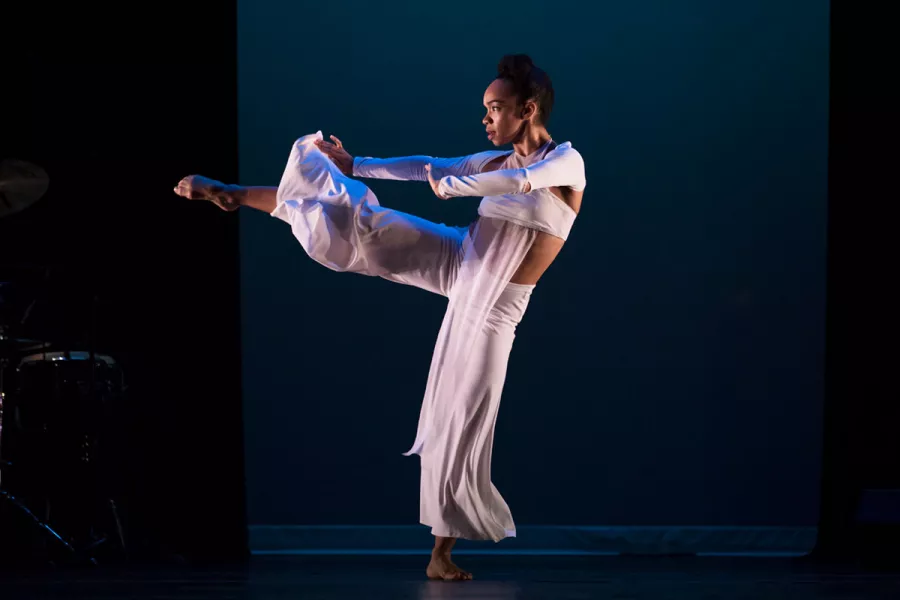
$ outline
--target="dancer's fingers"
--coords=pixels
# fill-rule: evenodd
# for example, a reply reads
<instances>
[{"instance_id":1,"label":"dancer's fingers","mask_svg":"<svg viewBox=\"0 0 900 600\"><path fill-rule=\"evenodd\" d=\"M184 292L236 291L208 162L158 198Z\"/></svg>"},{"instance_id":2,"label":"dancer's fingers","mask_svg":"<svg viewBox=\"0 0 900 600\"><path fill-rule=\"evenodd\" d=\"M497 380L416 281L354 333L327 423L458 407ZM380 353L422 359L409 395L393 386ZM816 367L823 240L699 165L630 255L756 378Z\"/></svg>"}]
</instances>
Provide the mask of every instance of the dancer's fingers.
<instances>
[{"instance_id":1,"label":"dancer's fingers","mask_svg":"<svg viewBox=\"0 0 900 600\"><path fill-rule=\"evenodd\" d=\"M338 148L343 148L343 144L342 143L336 136L332 135L329 137L334 141Z\"/></svg>"}]
</instances>

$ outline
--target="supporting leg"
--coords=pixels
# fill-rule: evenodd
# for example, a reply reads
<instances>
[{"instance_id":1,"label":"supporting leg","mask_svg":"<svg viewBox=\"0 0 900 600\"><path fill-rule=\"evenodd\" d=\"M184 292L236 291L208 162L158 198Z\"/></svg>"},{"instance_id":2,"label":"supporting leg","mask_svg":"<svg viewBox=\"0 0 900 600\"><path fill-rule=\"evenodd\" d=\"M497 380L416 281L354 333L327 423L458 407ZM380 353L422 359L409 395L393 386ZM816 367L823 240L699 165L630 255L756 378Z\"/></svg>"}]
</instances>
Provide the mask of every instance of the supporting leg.
<instances>
[{"instance_id":1,"label":"supporting leg","mask_svg":"<svg viewBox=\"0 0 900 600\"><path fill-rule=\"evenodd\" d=\"M435 536L435 545L432 553L431 560L425 572L430 579L438 579L454 581L471 580L473 577L471 573L464 571L452 562L451 557L451 551L456 542L456 538Z\"/></svg>"}]
</instances>

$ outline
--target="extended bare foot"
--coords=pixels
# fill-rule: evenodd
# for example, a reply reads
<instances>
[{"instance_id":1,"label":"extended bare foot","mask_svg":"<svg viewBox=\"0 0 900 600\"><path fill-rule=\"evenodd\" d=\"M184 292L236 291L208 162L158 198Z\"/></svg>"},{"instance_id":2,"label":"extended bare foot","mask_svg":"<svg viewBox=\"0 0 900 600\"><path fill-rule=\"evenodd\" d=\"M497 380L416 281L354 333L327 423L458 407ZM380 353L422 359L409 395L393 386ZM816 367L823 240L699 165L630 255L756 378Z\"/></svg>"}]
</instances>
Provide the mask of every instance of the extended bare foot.
<instances>
[{"instance_id":1,"label":"extended bare foot","mask_svg":"<svg viewBox=\"0 0 900 600\"><path fill-rule=\"evenodd\" d=\"M208 200L223 210L230 211L238 210L240 204L234 196L229 193L231 187L219 181L199 175L191 175L182 179L174 189L175 193L183 197L193 200Z\"/></svg>"},{"instance_id":2,"label":"extended bare foot","mask_svg":"<svg viewBox=\"0 0 900 600\"><path fill-rule=\"evenodd\" d=\"M457 581L470 580L473 578L472 574L461 569L451 561L450 554L432 553L431 560L426 570L426 573L429 579L436 579L452 581Z\"/></svg>"}]
</instances>

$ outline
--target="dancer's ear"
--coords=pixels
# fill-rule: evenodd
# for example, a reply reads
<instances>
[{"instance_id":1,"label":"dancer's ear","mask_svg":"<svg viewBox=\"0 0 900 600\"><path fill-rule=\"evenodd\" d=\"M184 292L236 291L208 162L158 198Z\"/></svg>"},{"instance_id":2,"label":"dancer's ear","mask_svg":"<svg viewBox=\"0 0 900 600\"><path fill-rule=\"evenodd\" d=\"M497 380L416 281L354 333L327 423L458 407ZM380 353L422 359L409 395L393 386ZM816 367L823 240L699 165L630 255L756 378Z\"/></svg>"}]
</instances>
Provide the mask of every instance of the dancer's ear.
<instances>
[{"instance_id":1,"label":"dancer's ear","mask_svg":"<svg viewBox=\"0 0 900 600\"><path fill-rule=\"evenodd\" d=\"M523 107L521 119L528 120L536 114L536 104L532 101L528 100L530 101L526 101Z\"/></svg>"}]
</instances>

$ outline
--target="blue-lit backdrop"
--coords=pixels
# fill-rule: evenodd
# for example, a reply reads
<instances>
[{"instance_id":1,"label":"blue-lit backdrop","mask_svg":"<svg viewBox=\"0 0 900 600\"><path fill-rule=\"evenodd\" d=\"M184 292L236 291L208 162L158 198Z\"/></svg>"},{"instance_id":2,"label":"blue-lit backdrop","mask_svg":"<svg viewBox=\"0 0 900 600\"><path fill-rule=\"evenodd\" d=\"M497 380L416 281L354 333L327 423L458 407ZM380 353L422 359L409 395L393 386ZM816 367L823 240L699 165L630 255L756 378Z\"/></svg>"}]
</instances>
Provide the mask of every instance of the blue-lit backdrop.
<instances>
[{"instance_id":1,"label":"blue-lit backdrop","mask_svg":"<svg viewBox=\"0 0 900 600\"><path fill-rule=\"evenodd\" d=\"M498 421L492 475L519 525L815 527L818 516L823 378L828 87L828 3L818 1L731 3L698 0L584 4L576 1L499 3L339 2L306 5L278 0L239 1L239 121L241 183L277 186L294 139L317 130L340 137L351 154L382 157L411 154L456 156L492 148L483 134L481 99L502 54L526 52L553 78L557 102L548 128L557 141L571 141L586 159L588 185L581 213L560 257L538 286L517 335ZM358 275L334 273L309 260L284 223L261 213L241 211L243 373L249 518L251 525L416 525L418 518L418 458L400 456L413 442L432 349L446 300L416 289ZM438 201L426 184L367 180L382 204L438 221L465 226L476 214L477 198Z\"/></svg>"}]
</instances>

